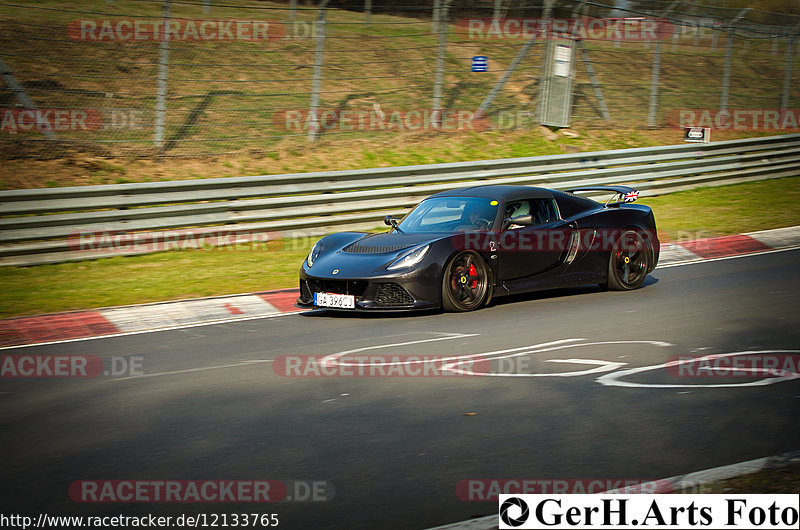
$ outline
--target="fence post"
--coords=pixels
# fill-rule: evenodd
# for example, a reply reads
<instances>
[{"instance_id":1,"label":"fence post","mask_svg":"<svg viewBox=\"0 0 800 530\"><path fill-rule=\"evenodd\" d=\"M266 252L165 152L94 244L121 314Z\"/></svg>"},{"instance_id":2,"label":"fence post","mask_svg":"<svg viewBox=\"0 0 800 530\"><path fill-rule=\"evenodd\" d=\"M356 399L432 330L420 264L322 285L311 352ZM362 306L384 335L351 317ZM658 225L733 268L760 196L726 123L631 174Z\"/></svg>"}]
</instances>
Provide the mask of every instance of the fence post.
<instances>
[{"instance_id":1,"label":"fence post","mask_svg":"<svg viewBox=\"0 0 800 530\"><path fill-rule=\"evenodd\" d=\"M317 20L314 28L315 34L315 52L311 99L310 105L309 116L310 120L308 134L308 140L314 142L318 139L319 133L319 120L318 113L320 93L323 59L323 55L325 36L326 6L329 0L321 0L318 7Z\"/></svg>"},{"instance_id":2,"label":"fence post","mask_svg":"<svg viewBox=\"0 0 800 530\"><path fill-rule=\"evenodd\" d=\"M661 60L661 54L662 50L660 41L656 43L652 68L650 98L648 118L648 126L653 127L656 125L656 117L658 105L660 68Z\"/></svg>"},{"instance_id":3,"label":"fence post","mask_svg":"<svg viewBox=\"0 0 800 530\"><path fill-rule=\"evenodd\" d=\"M169 36L166 30L166 25L171 15L171 0L165 0L162 8L163 34L161 38L159 54L159 64L157 86L157 94L155 124L154 139L154 144L159 151L163 150L164 146L164 133L166 117L166 100L168 84L169 48Z\"/></svg>"},{"instance_id":4,"label":"fence post","mask_svg":"<svg viewBox=\"0 0 800 530\"><path fill-rule=\"evenodd\" d=\"M446 53L446 43L448 27L448 10L450 5L453 0L444 0L441 5L437 19L438 33L438 39L437 56L434 79L432 114L432 120L437 126L441 124L442 117L442 93L445 63Z\"/></svg>"},{"instance_id":5,"label":"fence post","mask_svg":"<svg viewBox=\"0 0 800 530\"><path fill-rule=\"evenodd\" d=\"M552 11L555 4L558 0L544 0L542 19L549 19L552 15Z\"/></svg>"},{"instance_id":6,"label":"fence post","mask_svg":"<svg viewBox=\"0 0 800 530\"><path fill-rule=\"evenodd\" d=\"M797 37L794 37L786 42L786 58L783 89L781 101L781 110L786 110L789 106L793 60L794 46L798 39ZM793 27L792 33L795 35L800 27L800 22Z\"/></svg>"},{"instance_id":7,"label":"fence post","mask_svg":"<svg viewBox=\"0 0 800 530\"><path fill-rule=\"evenodd\" d=\"M499 20L502 7L502 0L494 0L493 18L493 22L498 22Z\"/></svg>"},{"instance_id":8,"label":"fence post","mask_svg":"<svg viewBox=\"0 0 800 530\"><path fill-rule=\"evenodd\" d=\"M677 50L680 37L682 37L685 27L681 21L680 30L680 34L678 33L677 28L679 26L673 26L673 32L672 45L671 47L673 52Z\"/></svg>"},{"instance_id":9,"label":"fence post","mask_svg":"<svg viewBox=\"0 0 800 530\"><path fill-rule=\"evenodd\" d=\"M364 6L365 16L365 23L368 27L371 23L372 7L372 0L365 0Z\"/></svg>"},{"instance_id":10,"label":"fence post","mask_svg":"<svg viewBox=\"0 0 800 530\"><path fill-rule=\"evenodd\" d=\"M745 8L734 18L730 24L726 46L726 51L722 84L722 90L720 102L720 112L727 111L729 91L730 76L733 48L733 40L735 36L735 25L740 19L746 15L750 8Z\"/></svg>"}]
</instances>

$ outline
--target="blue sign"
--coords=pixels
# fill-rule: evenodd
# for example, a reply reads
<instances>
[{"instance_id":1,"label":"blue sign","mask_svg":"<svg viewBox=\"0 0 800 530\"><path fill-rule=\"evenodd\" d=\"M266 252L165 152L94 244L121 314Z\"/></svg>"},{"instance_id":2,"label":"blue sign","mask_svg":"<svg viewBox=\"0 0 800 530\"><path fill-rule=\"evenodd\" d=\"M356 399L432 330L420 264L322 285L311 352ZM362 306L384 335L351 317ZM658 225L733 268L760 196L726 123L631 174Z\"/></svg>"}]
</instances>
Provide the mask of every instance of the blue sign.
<instances>
[{"instance_id":1,"label":"blue sign","mask_svg":"<svg viewBox=\"0 0 800 530\"><path fill-rule=\"evenodd\" d=\"M472 59L472 72L484 72L488 71L488 57L484 56L474 56Z\"/></svg>"}]
</instances>

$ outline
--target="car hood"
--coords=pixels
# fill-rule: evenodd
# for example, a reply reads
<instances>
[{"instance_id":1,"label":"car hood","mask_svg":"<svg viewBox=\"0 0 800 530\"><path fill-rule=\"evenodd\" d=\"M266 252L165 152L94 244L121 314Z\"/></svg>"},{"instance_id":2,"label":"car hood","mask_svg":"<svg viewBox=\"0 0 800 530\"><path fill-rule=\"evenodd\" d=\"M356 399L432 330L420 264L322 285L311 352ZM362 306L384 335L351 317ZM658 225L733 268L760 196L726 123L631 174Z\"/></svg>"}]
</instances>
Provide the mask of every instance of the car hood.
<instances>
[{"instance_id":1,"label":"car hood","mask_svg":"<svg viewBox=\"0 0 800 530\"><path fill-rule=\"evenodd\" d=\"M345 246L341 251L351 254L382 254L395 253L408 248L440 239L443 235L427 234L407 234L396 232L391 233L371 234L363 237Z\"/></svg>"},{"instance_id":2,"label":"car hood","mask_svg":"<svg viewBox=\"0 0 800 530\"><path fill-rule=\"evenodd\" d=\"M387 271L386 267L399 256L413 247L449 238L453 234L407 234L393 232L377 234L341 233L328 236L320 241L322 250L312 266L305 268L308 274L315 277L336 279L361 278L401 274L408 271Z\"/></svg>"}]
</instances>

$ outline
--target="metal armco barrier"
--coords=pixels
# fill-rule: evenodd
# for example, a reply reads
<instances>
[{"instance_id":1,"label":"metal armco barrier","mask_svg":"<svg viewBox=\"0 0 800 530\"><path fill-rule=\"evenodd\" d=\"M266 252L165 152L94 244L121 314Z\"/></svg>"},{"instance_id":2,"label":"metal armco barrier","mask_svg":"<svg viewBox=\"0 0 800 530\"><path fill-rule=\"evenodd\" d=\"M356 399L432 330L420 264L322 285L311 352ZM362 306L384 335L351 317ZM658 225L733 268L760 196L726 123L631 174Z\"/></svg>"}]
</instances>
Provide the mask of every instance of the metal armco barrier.
<instances>
[{"instance_id":1,"label":"metal armco barrier","mask_svg":"<svg viewBox=\"0 0 800 530\"><path fill-rule=\"evenodd\" d=\"M266 239L316 236L330 231L380 226L384 214L402 215L421 198L433 193L470 184L519 184L565 189L581 185L632 184L648 196L695 188L798 175L800 171L800 134L738 140L520 158L358 170L146 183L0 191L0 265L32 265L146 253L164 248L163 241L171 231L180 230L199 235L227 233L221 244L236 244L238 234L252 242L254 232ZM83 249L81 242L88 238L101 243L103 234L127 234L130 245L103 247L94 243ZM146 244L161 238L161 246Z\"/></svg>"}]
</instances>

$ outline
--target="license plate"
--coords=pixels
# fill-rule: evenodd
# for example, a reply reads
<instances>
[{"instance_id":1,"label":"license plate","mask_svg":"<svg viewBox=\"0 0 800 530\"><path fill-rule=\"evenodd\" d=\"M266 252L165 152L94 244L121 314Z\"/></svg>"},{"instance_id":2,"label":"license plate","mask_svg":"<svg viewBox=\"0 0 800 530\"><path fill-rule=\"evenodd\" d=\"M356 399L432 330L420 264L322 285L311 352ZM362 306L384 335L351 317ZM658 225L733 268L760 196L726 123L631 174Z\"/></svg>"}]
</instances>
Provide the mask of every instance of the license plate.
<instances>
[{"instance_id":1,"label":"license plate","mask_svg":"<svg viewBox=\"0 0 800 530\"><path fill-rule=\"evenodd\" d=\"M324 293L318 292L314 294L314 305L322 307L353 309L355 308L355 297L352 295L347 295L332 293Z\"/></svg>"}]
</instances>

